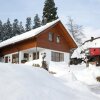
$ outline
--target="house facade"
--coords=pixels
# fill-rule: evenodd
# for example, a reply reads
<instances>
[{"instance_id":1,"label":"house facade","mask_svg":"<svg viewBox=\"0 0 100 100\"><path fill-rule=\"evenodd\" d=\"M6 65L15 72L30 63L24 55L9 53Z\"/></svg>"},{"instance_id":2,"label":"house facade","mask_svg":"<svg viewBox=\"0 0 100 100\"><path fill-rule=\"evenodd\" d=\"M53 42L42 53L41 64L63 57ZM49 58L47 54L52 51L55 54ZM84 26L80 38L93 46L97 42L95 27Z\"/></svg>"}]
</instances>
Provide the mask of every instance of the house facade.
<instances>
[{"instance_id":1,"label":"house facade","mask_svg":"<svg viewBox=\"0 0 100 100\"><path fill-rule=\"evenodd\" d=\"M91 37L92 38L88 40L83 43L82 46L76 49L73 54L72 57L73 64L75 64L75 61L78 65L79 64L78 61L78 59L82 59L80 60L88 63L89 62L94 64L98 66L100 66L100 37L95 37L97 38Z\"/></svg>"},{"instance_id":2,"label":"house facade","mask_svg":"<svg viewBox=\"0 0 100 100\"><path fill-rule=\"evenodd\" d=\"M88 48L85 52L86 56L89 60L89 62L96 62L94 63L98 66L100 66L100 48L98 47L99 48L95 47L93 48Z\"/></svg>"},{"instance_id":3,"label":"house facade","mask_svg":"<svg viewBox=\"0 0 100 100\"><path fill-rule=\"evenodd\" d=\"M69 62L69 56L70 50L77 47L77 46L74 40L66 29L63 25L60 20L56 20L56 21L51 22L45 25L30 31L17 36L13 37L12 38L7 40L0 43L0 60L1 62L10 63L23 63L34 60L38 59L42 60L42 58L44 54L46 55L45 60L49 63L50 61L54 61L58 62L62 61Z\"/></svg>"}]
</instances>

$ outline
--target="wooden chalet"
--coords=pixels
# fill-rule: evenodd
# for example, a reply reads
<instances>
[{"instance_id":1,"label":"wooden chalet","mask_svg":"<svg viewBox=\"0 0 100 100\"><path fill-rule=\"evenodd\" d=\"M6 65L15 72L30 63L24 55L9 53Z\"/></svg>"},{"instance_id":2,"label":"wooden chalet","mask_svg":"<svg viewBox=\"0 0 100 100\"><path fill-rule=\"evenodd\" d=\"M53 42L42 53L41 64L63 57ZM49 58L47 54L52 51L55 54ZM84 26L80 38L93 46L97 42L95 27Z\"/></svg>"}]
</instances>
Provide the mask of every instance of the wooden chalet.
<instances>
[{"instance_id":1,"label":"wooden chalet","mask_svg":"<svg viewBox=\"0 0 100 100\"><path fill-rule=\"evenodd\" d=\"M45 25L30 31L17 36L15 36L11 38L0 43L0 60L1 62L10 63L23 63L29 61L35 60L38 59L42 60L43 55L42 54L46 53L46 57L45 59L49 64L49 61L55 61L59 62L62 61L69 62L69 54L71 49L76 48L77 48L77 44L76 43L72 37L63 25L60 20L56 20L54 21L49 23Z\"/></svg>"}]
</instances>

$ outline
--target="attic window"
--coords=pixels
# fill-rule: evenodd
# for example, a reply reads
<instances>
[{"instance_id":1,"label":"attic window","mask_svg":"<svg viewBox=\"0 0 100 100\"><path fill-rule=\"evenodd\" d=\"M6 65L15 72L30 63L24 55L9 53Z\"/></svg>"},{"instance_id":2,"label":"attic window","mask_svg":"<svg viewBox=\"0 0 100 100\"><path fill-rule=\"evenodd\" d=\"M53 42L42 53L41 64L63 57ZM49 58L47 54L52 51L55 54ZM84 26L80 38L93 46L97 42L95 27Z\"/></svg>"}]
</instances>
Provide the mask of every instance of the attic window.
<instances>
[{"instance_id":1,"label":"attic window","mask_svg":"<svg viewBox=\"0 0 100 100\"><path fill-rule=\"evenodd\" d=\"M50 40L48 41L53 41L53 33L50 32L49 35L48 39Z\"/></svg>"},{"instance_id":2,"label":"attic window","mask_svg":"<svg viewBox=\"0 0 100 100\"><path fill-rule=\"evenodd\" d=\"M60 36L58 35L56 39L56 42L59 43L60 43Z\"/></svg>"}]
</instances>

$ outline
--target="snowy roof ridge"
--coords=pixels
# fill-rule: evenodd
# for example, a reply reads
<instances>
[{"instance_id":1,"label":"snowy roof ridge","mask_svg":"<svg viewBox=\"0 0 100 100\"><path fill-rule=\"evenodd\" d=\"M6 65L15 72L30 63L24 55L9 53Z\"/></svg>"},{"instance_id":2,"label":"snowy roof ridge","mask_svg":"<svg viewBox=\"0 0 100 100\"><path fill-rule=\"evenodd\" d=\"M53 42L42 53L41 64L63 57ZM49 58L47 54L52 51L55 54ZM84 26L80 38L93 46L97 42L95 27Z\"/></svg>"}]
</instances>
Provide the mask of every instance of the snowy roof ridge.
<instances>
[{"instance_id":1,"label":"snowy roof ridge","mask_svg":"<svg viewBox=\"0 0 100 100\"><path fill-rule=\"evenodd\" d=\"M97 38L91 37L92 38L87 40L81 45L84 45L86 43L91 41L91 42L96 40L99 39L100 39L100 37L95 37Z\"/></svg>"},{"instance_id":2,"label":"snowy roof ridge","mask_svg":"<svg viewBox=\"0 0 100 100\"><path fill-rule=\"evenodd\" d=\"M51 22L46 24L46 25L39 27L30 31L24 33L20 35L15 36L0 43L0 47L3 47L17 42L30 38L37 35L38 34L48 28L55 24L59 21L61 20L59 19L56 20Z\"/></svg>"}]
</instances>

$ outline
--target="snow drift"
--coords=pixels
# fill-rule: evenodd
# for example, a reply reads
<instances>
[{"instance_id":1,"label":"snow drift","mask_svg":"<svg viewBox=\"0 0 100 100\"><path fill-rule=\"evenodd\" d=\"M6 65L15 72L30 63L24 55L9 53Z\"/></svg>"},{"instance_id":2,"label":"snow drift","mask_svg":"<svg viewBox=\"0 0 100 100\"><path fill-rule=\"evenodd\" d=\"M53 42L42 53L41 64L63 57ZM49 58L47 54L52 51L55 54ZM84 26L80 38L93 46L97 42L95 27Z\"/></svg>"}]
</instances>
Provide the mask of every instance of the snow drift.
<instances>
[{"instance_id":1,"label":"snow drift","mask_svg":"<svg viewBox=\"0 0 100 100\"><path fill-rule=\"evenodd\" d=\"M73 88L76 87L72 85L73 83L69 84L71 85L63 84L63 82L58 78L56 78L43 69L41 68L32 68L31 66L25 65L20 65L4 64L0 63L0 100L64 100L68 99L69 100L90 100L88 99L95 100L99 100L100 98L97 97L92 94L88 89L84 88L78 89L78 85L77 87L76 85L77 89ZM81 87L83 86L81 85L80 85Z\"/></svg>"},{"instance_id":2,"label":"snow drift","mask_svg":"<svg viewBox=\"0 0 100 100\"><path fill-rule=\"evenodd\" d=\"M98 83L96 79L99 75L100 77L100 67L96 67L96 66L90 64L89 67L79 71L75 71L74 74L77 79L78 80L86 84L91 85L99 84L99 81Z\"/></svg>"}]
</instances>

